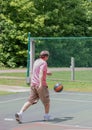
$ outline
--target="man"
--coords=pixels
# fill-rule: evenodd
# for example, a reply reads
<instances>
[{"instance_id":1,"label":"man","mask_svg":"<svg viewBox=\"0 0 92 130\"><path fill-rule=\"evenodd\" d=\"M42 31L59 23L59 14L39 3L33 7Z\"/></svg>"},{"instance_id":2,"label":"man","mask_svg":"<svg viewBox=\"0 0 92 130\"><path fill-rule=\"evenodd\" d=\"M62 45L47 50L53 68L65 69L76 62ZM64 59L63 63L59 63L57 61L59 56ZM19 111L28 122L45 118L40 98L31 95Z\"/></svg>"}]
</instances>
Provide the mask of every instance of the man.
<instances>
[{"instance_id":1,"label":"man","mask_svg":"<svg viewBox=\"0 0 92 130\"><path fill-rule=\"evenodd\" d=\"M44 120L47 121L45 120L50 120L51 118L49 114L50 104L50 100L49 95L48 86L46 82L46 75L51 75L51 72L48 72L47 69L47 64L46 60L47 61L49 57L49 52L45 50L46 51L42 51L40 54L39 60L38 58L35 62L34 62L32 75L31 80L31 92L28 100L21 109L20 112L15 114L16 121L17 120L20 124L22 121L22 116L23 112L27 110L30 106L37 103L39 99L41 100L44 106L45 111Z\"/></svg>"}]
</instances>

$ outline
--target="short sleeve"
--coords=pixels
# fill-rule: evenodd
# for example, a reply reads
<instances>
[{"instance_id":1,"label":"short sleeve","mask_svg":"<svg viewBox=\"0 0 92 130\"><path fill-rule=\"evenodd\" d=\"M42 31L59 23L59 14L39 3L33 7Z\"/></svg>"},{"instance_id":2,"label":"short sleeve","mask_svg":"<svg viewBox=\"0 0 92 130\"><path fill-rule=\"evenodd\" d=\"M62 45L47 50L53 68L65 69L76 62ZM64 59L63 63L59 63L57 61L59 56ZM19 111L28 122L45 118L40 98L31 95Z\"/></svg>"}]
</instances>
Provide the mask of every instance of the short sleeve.
<instances>
[{"instance_id":1,"label":"short sleeve","mask_svg":"<svg viewBox=\"0 0 92 130\"><path fill-rule=\"evenodd\" d=\"M47 63L45 62L43 62L40 67L41 70L43 71L47 71Z\"/></svg>"}]
</instances>

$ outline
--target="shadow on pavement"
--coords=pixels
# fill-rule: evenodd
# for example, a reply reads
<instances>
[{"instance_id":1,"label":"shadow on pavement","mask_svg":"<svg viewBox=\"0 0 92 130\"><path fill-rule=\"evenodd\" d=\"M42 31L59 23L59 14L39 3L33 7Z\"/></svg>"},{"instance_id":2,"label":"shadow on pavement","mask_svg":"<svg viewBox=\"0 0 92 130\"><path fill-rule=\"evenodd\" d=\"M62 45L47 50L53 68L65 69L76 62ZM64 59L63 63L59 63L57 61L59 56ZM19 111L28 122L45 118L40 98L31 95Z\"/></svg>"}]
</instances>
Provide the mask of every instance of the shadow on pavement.
<instances>
[{"instance_id":1,"label":"shadow on pavement","mask_svg":"<svg viewBox=\"0 0 92 130\"><path fill-rule=\"evenodd\" d=\"M43 122L49 122L54 123L58 123L70 120L71 120L75 117L67 117L59 118L57 117L52 120L46 121L42 120L38 120L32 121L24 122L21 124L30 123Z\"/></svg>"}]
</instances>

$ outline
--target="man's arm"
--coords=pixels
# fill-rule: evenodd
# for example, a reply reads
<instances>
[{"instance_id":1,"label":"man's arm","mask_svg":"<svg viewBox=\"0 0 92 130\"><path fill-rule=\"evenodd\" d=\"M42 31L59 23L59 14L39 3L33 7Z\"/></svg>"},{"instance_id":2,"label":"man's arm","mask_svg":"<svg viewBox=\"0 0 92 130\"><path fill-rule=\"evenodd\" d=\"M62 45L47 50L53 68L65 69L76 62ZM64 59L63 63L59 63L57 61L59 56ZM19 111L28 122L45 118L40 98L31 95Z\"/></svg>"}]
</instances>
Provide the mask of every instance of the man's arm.
<instances>
[{"instance_id":1,"label":"man's arm","mask_svg":"<svg viewBox=\"0 0 92 130\"><path fill-rule=\"evenodd\" d=\"M40 69L39 78L39 88L43 87L42 86L43 75L43 71L41 70Z\"/></svg>"}]
</instances>

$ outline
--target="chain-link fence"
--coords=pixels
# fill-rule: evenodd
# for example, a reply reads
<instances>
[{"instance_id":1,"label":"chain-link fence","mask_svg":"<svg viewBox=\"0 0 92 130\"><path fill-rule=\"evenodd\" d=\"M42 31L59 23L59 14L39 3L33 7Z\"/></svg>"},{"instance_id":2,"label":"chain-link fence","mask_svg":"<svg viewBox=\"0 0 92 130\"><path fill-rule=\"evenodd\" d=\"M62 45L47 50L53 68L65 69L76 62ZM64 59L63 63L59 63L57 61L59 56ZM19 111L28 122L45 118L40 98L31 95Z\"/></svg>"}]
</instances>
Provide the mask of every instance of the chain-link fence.
<instances>
[{"instance_id":1,"label":"chain-link fence","mask_svg":"<svg viewBox=\"0 0 92 130\"><path fill-rule=\"evenodd\" d=\"M76 90L80 91L80 88L82 88L82 91L91 91L92 93L92 37L66 37L52 38L54 37L46 38L39 38L35 37L37 38L30 38L28 46L28 52L27 67L27 71L26 69L21 73L20 68L18 71L16 70L12 72L10 70L8 71L12 73L7 73L6 69L5 72L6 73L0 73L0 81L1 87L4 83L4 85L13 86L26 86L26 80L25 82L26 74L26 70L27 72L27 83L30 83L32 65L34 60L39 57L39 55L40 51L44 50L48 50L50 53L50 54L48 62L47 60L49 69L52 73L52 76L46 78L49 86L52 87L57 83L55 82L59 82L63 83L64 87L64 89L69 90Z\"/></svg>"},{"instance_id":2,"label":"chain-link fence","mask_svg":"<svg viewBox=\"0 0 92 130\"><path fill-rule=\"evenodd\" d=\"M69 81L70 80L83 81L87 81L92 83L91 80L92 82L92 37L55 37L57 38L53 37L34 37L35 38L31 38L31 44L32 42L31 50L29 51L33 51L32 48L34 48L33 46L35 46L35 48L34 53L35 51L35 55L34 59L38 58L39 57L39 53L43 50L48 50L50 52L50 56L48 61L48 65L53 72L54 70L55 75L51 77L54 79L61 80L65 80ZM31 59L31 62L33 62L33 59ZM57 71L59 76L58 78L57 73ZM32 58L32 55L31 56Z\"/></svg>"},{"instance_id":3,"label":"chain-link fence","mask_svg":"<svg viewBox=\"0 0 92 130\"><path fill-rule=\"evenodd\" d=\"M63 37L65 38L59 37L55 38L51 37L52 38L34 38L35 45L35 49L36 59L37 57L38 56L40 51L44 50L48 50L50 53L50 57L48 63L50 67L68 67L70 66L71 58L72 57L74 57L75 61L75 66L78 67L92 67L92 59L91 61L92 57L92 37Z\"/></svg>"}]
</instances>

